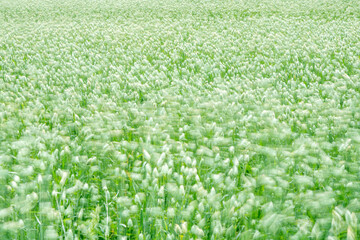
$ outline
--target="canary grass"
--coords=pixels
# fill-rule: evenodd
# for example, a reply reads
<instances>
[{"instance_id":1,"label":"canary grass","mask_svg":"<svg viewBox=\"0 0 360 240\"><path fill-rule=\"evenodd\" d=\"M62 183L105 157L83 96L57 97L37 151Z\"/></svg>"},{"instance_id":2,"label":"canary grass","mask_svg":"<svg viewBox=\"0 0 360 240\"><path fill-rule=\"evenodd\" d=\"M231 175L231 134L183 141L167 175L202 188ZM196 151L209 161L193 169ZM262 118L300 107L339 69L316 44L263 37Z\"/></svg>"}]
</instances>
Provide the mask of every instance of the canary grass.
<instances>
[{"instance_id":1,"label":"canary grass","mask_svg":"<svg viewBox=\"0 0 360 240\"><path fill-rule=\"evenodd\" d=\"M0 239L277 239L359 239L360 197L360 6L356 0L248 0L164 0L62 0L0 0Z\"/></svg>"}]
</instances>

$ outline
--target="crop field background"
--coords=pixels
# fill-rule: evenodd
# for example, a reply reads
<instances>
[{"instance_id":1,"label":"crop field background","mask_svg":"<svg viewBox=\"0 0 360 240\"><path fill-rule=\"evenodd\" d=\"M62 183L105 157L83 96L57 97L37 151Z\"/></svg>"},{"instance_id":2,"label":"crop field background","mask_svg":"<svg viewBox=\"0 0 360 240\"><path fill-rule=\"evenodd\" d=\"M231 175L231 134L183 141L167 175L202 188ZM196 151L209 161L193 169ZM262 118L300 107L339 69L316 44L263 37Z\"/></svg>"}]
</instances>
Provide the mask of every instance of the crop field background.
<instances>
[{"instance_id":1,"label":"crop field background","mask_svg":"<svg viewBox=\"0 0 360 240\"><path fill-rule=\"evenodd\" d=\"M226 0L127 0L0 0L0 239L7 239L290 239L360 239L360 3L354 0L250 0L246 1Z\"/></svg>"}]
</instances>

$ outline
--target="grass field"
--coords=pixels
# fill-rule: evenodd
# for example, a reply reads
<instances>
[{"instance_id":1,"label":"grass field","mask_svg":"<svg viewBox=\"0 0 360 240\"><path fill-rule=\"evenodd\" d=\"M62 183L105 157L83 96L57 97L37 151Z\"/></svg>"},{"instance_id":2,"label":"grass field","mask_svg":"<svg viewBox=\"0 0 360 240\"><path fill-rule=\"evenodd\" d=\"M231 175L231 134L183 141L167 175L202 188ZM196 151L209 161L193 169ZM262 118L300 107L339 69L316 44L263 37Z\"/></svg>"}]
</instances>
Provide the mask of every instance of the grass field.
<instances>
[{"instance_id":1,"label":"grass field","mask_svg":"<svg viewBox=\"0 0 360 240\"><path fill-rule=\"evenodd\" d=\"M343 239L354 240L360 238L360 5L357 0L250 0L246 1L226 0L128 0L0 0L0 229L1 239L239 239Z\"/></svg>"}]
</instances>

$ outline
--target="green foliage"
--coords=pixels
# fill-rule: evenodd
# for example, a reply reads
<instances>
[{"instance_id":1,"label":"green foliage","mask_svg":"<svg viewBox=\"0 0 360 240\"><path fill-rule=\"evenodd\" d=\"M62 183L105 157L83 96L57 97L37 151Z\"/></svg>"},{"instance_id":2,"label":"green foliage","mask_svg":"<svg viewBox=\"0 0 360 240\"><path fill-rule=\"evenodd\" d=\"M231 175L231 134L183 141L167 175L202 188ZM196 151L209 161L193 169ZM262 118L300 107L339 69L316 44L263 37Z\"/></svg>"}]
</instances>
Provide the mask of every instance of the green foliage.
<instances>
[{"instance_id":1,"label":"green foliage","mask_svg":"<svg viewBox=\"0 0 360 240\"><path fill-rule=\"evenodd\" d=\"M358 219L360 215L360 34L360 5L350 0L289 1L279 0L222 1L86 0L45 1L35 0L1 0L0 7L0 235L5 239L276 239L359 239L360 233Z\"/></svg>"}]
</instances>

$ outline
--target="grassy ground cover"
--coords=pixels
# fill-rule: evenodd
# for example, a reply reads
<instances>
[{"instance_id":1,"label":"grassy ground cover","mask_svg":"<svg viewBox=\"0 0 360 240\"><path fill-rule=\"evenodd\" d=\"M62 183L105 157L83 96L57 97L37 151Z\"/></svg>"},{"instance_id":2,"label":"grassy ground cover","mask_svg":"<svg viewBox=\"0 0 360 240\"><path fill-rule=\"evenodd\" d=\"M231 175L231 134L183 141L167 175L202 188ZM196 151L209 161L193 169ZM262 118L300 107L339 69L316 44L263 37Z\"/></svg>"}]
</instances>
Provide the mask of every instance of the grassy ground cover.
<instances>
[{"instance_id":1,"label":"grassy ground cover","mask_svg":"<svg viewBox=\"0 0 360 240\"><path fill-rule=\"evenodd\" d=\"M360 213L360 4L354 0L254 0L244 1L110 0L0 0L0 233L2 239L291 239L356 239L360 237L359 223Z\"/></svg>"}]
</instances>

